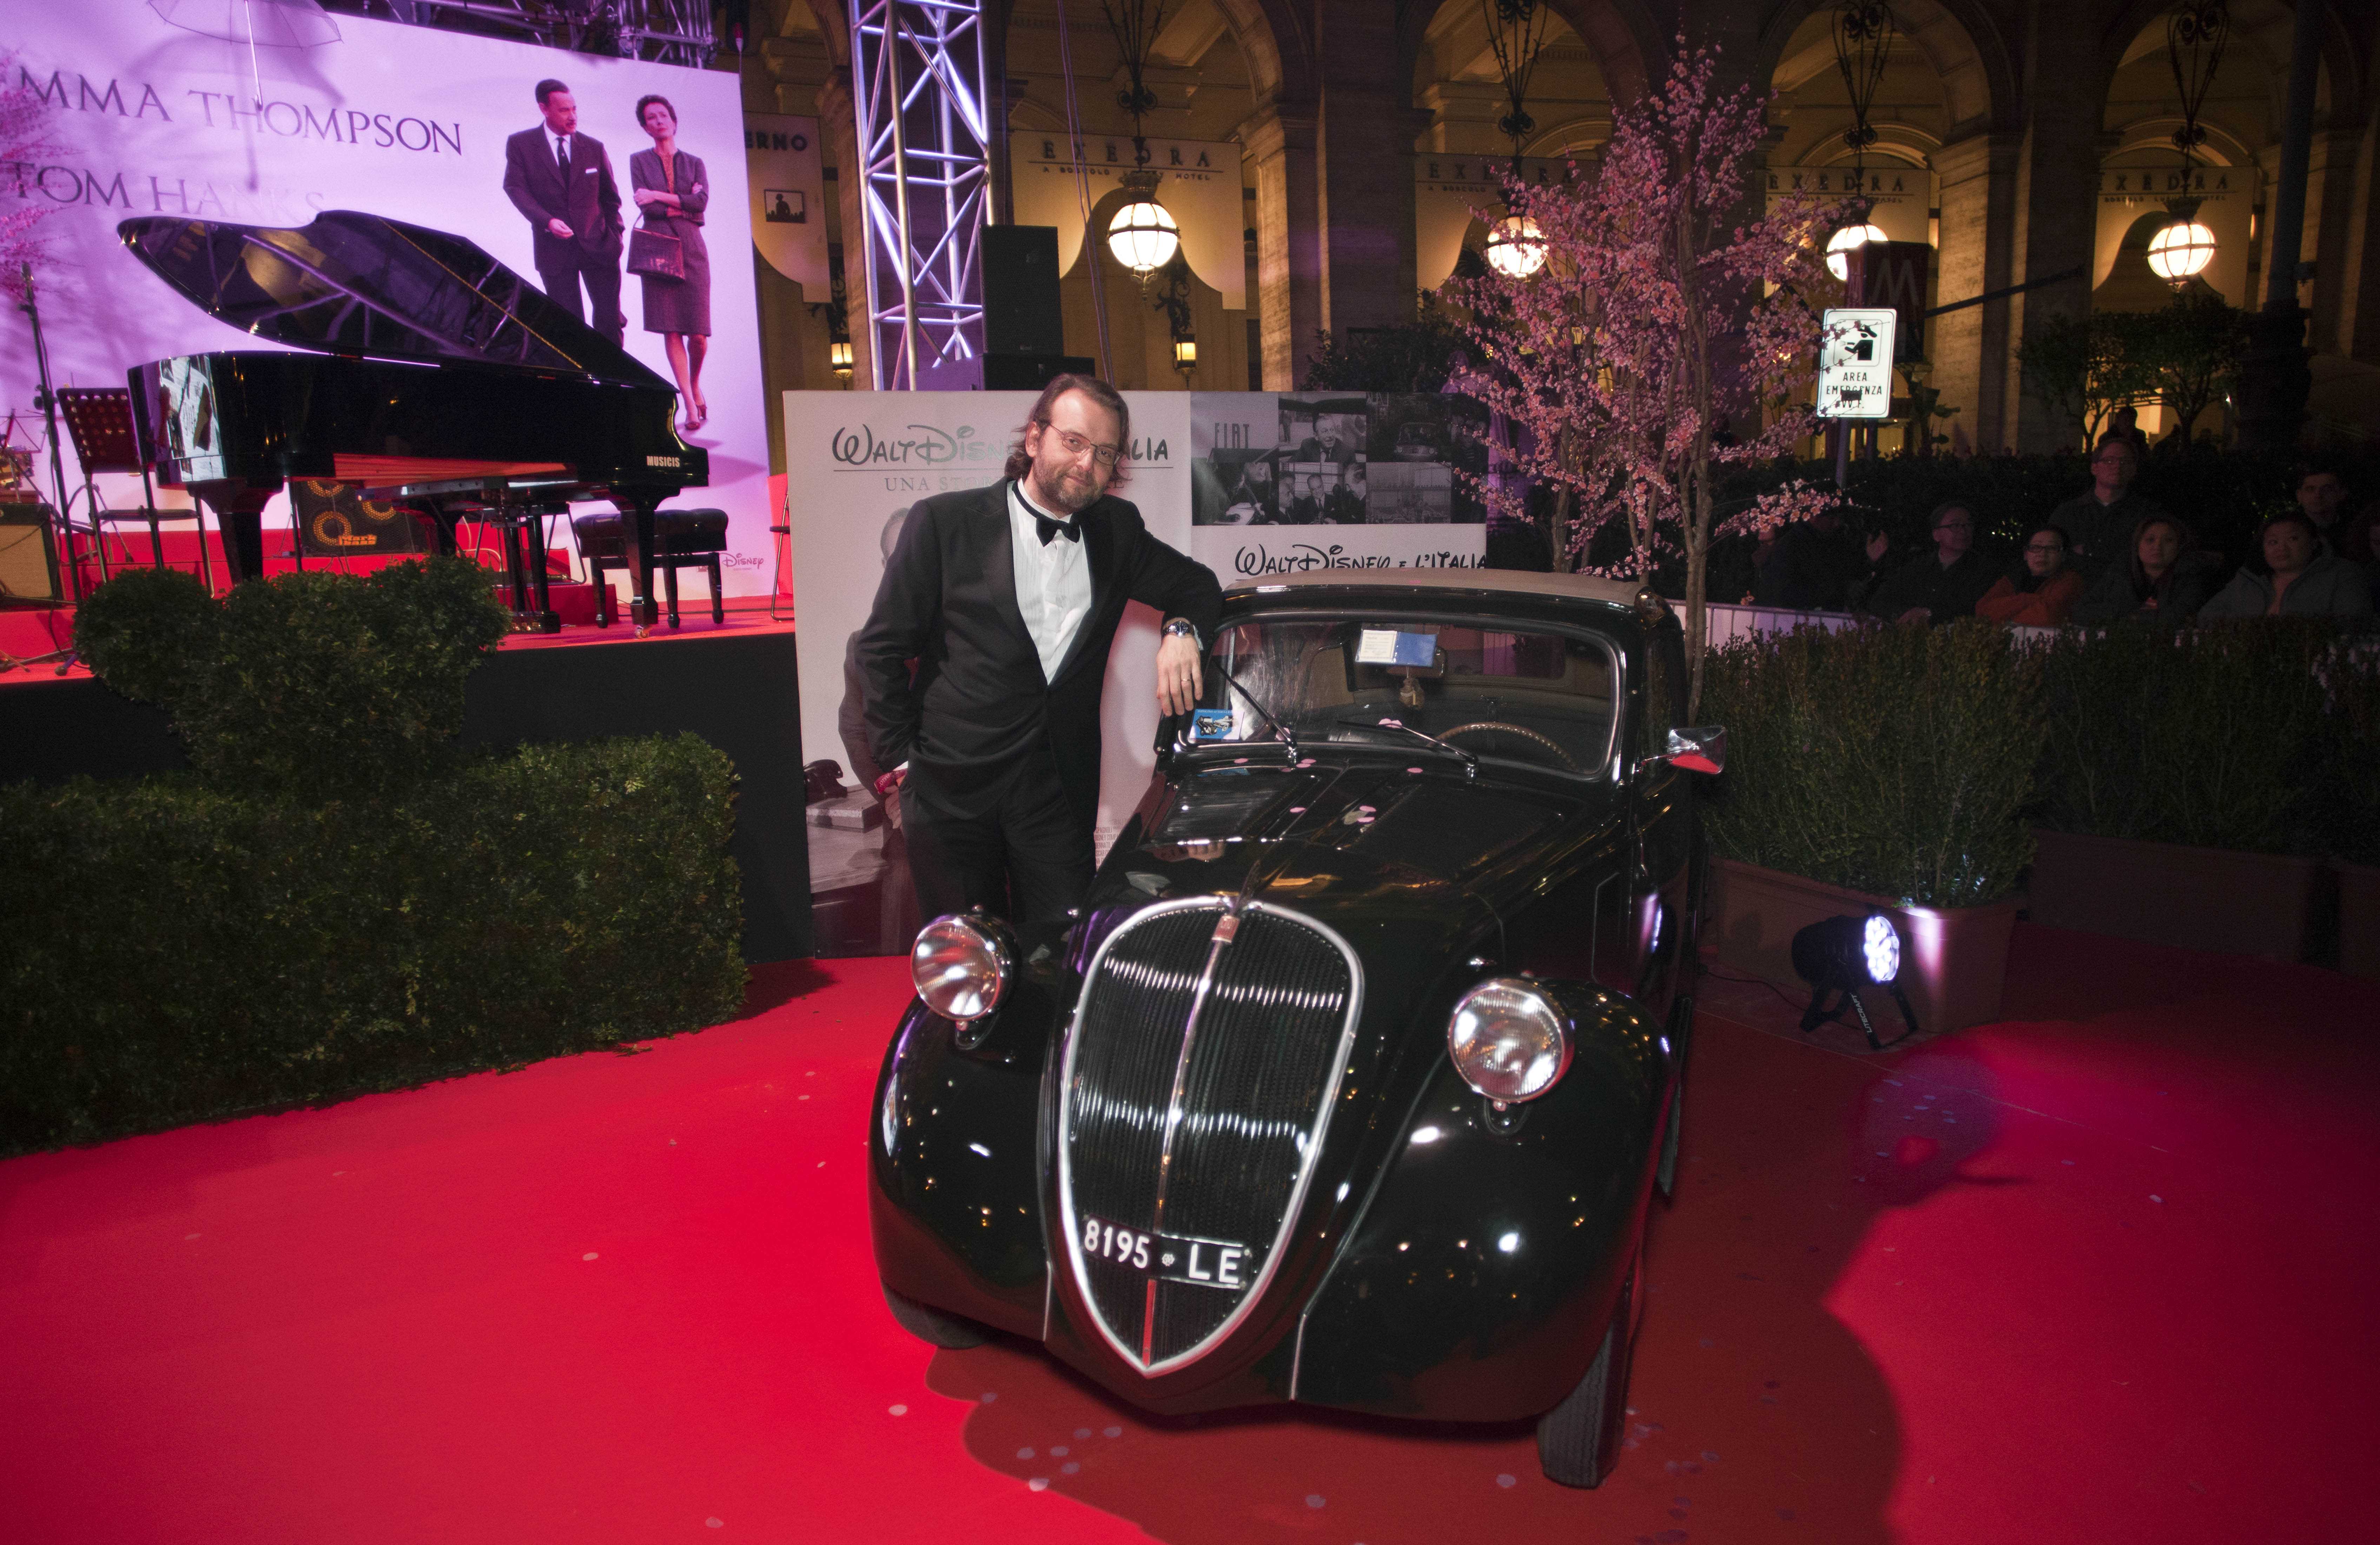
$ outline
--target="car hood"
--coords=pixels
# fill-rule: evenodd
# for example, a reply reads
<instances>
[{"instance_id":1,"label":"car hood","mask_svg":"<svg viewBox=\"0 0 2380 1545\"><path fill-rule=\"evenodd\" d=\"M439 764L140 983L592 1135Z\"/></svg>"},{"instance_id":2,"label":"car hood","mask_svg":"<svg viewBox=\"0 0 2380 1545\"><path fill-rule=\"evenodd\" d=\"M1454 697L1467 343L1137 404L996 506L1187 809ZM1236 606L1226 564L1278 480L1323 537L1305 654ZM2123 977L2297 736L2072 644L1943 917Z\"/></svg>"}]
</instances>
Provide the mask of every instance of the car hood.
<instances>
[{"instance_id":1,"label":"car hood","mask_svg":"<svg viewBox=\"0 0 2380 1545\"><path fill-rule=\"evenodd\" d=\"M1503 893L1532 882L1548 847L1564 847L1615 819L1620 804L1609 784L1499 772L1492 762L1469 774L1459 760L1427 748L1349 750L1328 745L1293 763L1260 752L1242 761L1181 764L1123 835L1094 886L1090 906L1117 920L1139 905L1198 895L1243 895L1293 909L1339 930L1366 958L1367 975L1400 963L1409 970L1423 962L1404 954L1418 943L1433 957L1467 943L1503 908Z\"/></svg>"}]
</instances>

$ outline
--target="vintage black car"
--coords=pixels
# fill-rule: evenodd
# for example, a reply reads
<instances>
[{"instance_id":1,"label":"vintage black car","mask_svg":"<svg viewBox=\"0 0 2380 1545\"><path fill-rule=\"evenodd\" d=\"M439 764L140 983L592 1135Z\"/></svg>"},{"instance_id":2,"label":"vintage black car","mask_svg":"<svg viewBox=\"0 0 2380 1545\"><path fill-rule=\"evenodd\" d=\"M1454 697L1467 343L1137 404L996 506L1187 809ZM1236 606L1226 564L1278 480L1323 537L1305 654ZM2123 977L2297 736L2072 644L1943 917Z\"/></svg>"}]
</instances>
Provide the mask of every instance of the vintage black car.
<instances>
[{"instance_id":1,"label":"vintage black car","mask_svg":"<svg viewBox=\"0 0 2380 1545\"><path fill-rule=\"evenodd\" d=\"M1075 917L1015 930L980 914L935 919L912 954L919 991L887 1051L871 1122L871 1223L886 1297L902 1324L938 1345L975 1344L990 1327L1032 1339L1123 1399L1162 1414L1286 1401L1412 1418L1537 1422L1542 1463L1554 1480L1592 1487L1608 1473L1619 1443L1650 1193L1671 1183L1677 1153L1703 867L1687 771L1717 771L1724 736L1678 727L1683 674L1679 626L1664 602L1631 585L1578 577L1465 570L1334 570L1235 584L1209 653L1205 709L1186 718Z\"/></svg>"}]
</instances>

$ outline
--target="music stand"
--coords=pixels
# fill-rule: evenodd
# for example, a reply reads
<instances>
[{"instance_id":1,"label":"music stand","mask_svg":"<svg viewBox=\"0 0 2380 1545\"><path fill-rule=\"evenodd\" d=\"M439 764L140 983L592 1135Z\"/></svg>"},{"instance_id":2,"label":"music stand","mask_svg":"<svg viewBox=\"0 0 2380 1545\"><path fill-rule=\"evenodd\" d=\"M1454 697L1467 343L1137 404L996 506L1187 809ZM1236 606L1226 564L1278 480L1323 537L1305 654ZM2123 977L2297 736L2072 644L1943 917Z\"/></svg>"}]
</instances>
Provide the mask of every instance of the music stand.
<instances>
[{"instance_id":1,"label":"music stand","mask_svg":"<svg viewBox=\"0 0 2380 1545\"><path fill-rule=\"evenodd\" d=\"M194 503L190 510L160 510L155 506L151 468L153 459L134 413L129 388L60 388L55 395L85 475L86 514L97 541L103 581L109 577L103 525L145 518L151 531L155 566L164 568L160 521L196 521L202 581L212 593L211 565L205 547L203 514ZM101 509L92 476L99 473L138 473L143 485L144 504L139 510Z\"/></svg>"}]
</instances>

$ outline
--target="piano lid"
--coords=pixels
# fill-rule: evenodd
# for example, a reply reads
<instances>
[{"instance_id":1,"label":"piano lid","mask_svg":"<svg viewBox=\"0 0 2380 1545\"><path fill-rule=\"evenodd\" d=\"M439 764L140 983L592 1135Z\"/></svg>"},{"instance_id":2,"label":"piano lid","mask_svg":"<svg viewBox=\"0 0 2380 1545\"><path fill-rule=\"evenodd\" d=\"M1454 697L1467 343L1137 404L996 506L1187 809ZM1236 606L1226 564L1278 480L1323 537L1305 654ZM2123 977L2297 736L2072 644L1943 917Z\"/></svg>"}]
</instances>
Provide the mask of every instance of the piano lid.
<instances>
[{"instance_id":1,"label":"piano lid","mask_svg":"<svg viewBox=\"0 0 2380 1545\"><path fill-rule=\"evenodd\" d=\"M119 237L144 264L206 313L247 333L305 350L442 363L455 359L587 375L599 380L674 390L662 378L464 237L363 213L334 210L296 230L158 216L131 218L118 224Z\"/></svg>"}]
</instances>

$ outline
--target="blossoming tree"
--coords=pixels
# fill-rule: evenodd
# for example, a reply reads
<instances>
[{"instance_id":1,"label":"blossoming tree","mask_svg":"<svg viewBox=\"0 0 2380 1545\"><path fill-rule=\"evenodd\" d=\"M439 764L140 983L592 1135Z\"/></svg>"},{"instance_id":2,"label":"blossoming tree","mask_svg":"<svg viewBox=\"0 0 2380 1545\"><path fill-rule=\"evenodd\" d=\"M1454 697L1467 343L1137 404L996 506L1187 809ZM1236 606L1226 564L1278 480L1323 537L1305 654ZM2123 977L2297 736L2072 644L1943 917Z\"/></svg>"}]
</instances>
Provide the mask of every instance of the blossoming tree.
<instances>
[{"instance_id":1,"label":"blossoming tree","mask_svg":"<svg viewBox=\"0 0 2380 1545\"><path fill-rule=\"evenodd\" d=\"M55 150L48 140L49 115L48 103L28 81L21 71L12 71L17 55L0 50L0 174L14 179L16 198L8 201L13 207L0 209L0 271L15 292L21 265L38 260L40 246L35 227L57 205L32 197L27 183L37 159ZM11 72L18 76L17 85L5 84Z\"/></svg>"},{"instance_id":2,"label":"blossoming tree","mask_svg":"<svg viewBox=\"0 0 2380 1545\"><path fill-rule=\"evenodd\" d=\"M1841 204L1796 192L1749 224L1733 224L1758 199L1750 157L1763 140L1767 99L1744 89L1721 97L1712 86L1718 49L1689 49L1682 37L1667 81L1617 118L1598 171L1540 186L1507 176L1508 217L1491 220L1502 243L1541 245L1544 262L1527 274L1502 270L1450 284L1453 298L1470 310L1469 333L1493 364L1468 383L1473 393L1515 427L1512 454L1528 478L1553 487L1570 512L1566 548L1576 556L1612 521L1629 534L1628 554L1604 572L1644 578L1665 553L1682 554L1692 705L1699 705L1706 633L1706 567L1714 535L1766 534L1832 504L1835 491L1793 483L1715 523L1714 480L1726 465L1774 458L1812 431L1812 409L1790 399L1816 371L1822 306L1839 289L1823 262L1822 240L1844 217ZM1487 496L1509 514L1515 501L1509 487L1488 487Z\"/></svg>"}]
</instances>

